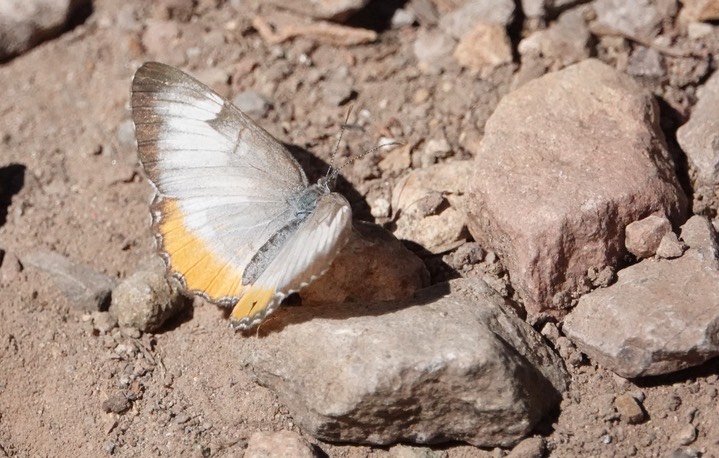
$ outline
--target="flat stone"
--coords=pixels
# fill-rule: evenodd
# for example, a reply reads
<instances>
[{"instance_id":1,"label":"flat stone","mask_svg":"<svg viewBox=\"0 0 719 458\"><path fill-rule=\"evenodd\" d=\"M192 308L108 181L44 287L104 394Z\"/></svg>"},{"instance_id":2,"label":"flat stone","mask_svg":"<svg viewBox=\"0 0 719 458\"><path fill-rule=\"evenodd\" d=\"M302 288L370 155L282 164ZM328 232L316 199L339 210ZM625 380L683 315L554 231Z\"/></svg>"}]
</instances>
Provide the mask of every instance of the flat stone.
<instances>
[{"instance_id":1,"label":"flat stone","mask_svg":"<svg viewBox=\"0 0 719 458\"><path fill-rule=\"evenodd\" d=\"M352 234L348 243L340 252L326 273L301 291L302 302L307 305L336 304L349 301L356 302L364 302L382 300L402 300L410 297L418 290L428 285L429 275L423 262L388 231L377 225L361 221L354 221Z\"/></svg>"},{"instance_id":2,"label":"flat stone","mask_svg":"<svg viewBox=\"0 0 719 458\"><path fill-rule=\"evenodd\" d=\"M2 0L0 4L0 62L7 60L28 50L45 40L58 36L67 28L68 23L75 13L84 8L90 8L91 0Z\"/></svg>"},{"instance_id":3,"label":"flat stone","mask_svg":"<svg viewBox=\"0 0 719 458\"><path fill-rule=\"evenodd\" d=\"M68 299L72 305L82 311L87 312L99 311L109 306L111 294L114 284L114 279L91 268L85 264L77 263L58 253L49 251L36 251L21 257L22 265L32 267L47 273L56 285Z\"/></svg>"},{"instance_id":4,"label":"flat stone","mask_svg":"<svg viewBox=\"0 0 719 458\"><path fill-rule=\"evenodd\" d=\"M398 215L394 235L398 238L411 241L434 253L445 252L460 245L467 239L466 218L466 191L472 167L470 161L456 161L433 165L427 168L412 170L401 178L394 187L392 198L392 209Z\"/></svg>"},{"instance_id":5,"label":"flat stone","mask_svg":"<svg viewBox=\"0 0 719 458\"><path fill-rule=\"evenodd\" d=\"M716 331L719 321L719 272L716 259L708 256L715 248L717 234L704 245L694 245L680 258L669 260L648 259L618 272L618 281L610 287L596 290L580 298L577 307L564 319L563 332L591 359L621 376L627 378L664 374L701 364L719 354L719 342ZM713 231L713 226L707 224L707 231Z\"/></svg>"},{"instance_id":6,"label":"flat stone","mask_svg":"<svg viewBox=\"0 0 719 458\"><path fill-rule=\"evenodd\" d=\"M289 410L295 422L307 433L326 441L385 445L397 442L427 444L458 440L484 447L512 446L526 436L541 419L556 406L566 388L567 376L560 359L545 346L540 335L513 313L508 302L479 280L458 280L424 290L408 303L387 302L334 305L323 307L299 307L290 312L281 310L260 328L261 338L248 339L236 347L237 359L250 370L258 382L274 391ZM313 345L307 345L309 335Z\"/></svg>"},{"instance_id":7,"label":"flat stone","mask_svg":"<svg viewBox=\"0 0 719 458\"><path fill-rule=\"evenodd\" d=\"M655 215L650 215L647 218L628 224L625 231L625 245L628 251L639 258L646 258L654 255L658 248L664 235L671 231L671 223L666 218Z\"/></svg>"},{"instance_id":8,"label":"flat stone","mask_svg":"<svg viewBox=\"0 0 719 458\"><path fill-rule=\"evenodd\" d=\"M590 59L531 81L504 97L486 124L484 136L475 157L469 188L468 227L477 242L499 255L528 311L532 313L551 310L558 314L591 286L590 272L601 272L618 264L626 253L623 236L626 225L655 213L667 215L670 221L679 224L686 211L687 202L674 171L674 165L656 121L660 113L655 98L627 76L596 60Z\"/></svg>"},{"instance_id":9,"label":"flat stone","mask_svg":"<svg viewBox=\"0 0 719 458\"><path fill-rule=\"evenodd\" d=\"M172 279L166 278L165 274L166 268L159 256L154 256L142 261L137 271L121 282L113 292L112 302L109 309L110 314L117 319L120 326L137 329L144 332L151 332L157 330L170 318L180 313L188 304L188 299L180 293L179 283Z\"/></svg>"},{"instance_id":10,"label":"flat stone","mask_svg":"<svg viewBox=\"0 0 719 458\"><path fill-rule=\"evenodd\" d=\"M279 431L277 432L256 432L251 435L245 451L243 455L244 458L278 458L293 457L300 458L314 458L318 456L315 452L311 445L298 434L291 431Z\"/></svg>"},{"instance_id":11,"label":"flat stone","mask_svg":"<svg viewBox=\"0 0 719 458\"><path fill-rule=\"evenodd\" d=\"M695 194L693 209L697 213L704 212L708 209L719 210L719 72L715 72L707 81L698 92L698 101L694 107L688 122L677 130L677 141L686 154L690 168L690 176Z\"/></svg>"}]
</instances>

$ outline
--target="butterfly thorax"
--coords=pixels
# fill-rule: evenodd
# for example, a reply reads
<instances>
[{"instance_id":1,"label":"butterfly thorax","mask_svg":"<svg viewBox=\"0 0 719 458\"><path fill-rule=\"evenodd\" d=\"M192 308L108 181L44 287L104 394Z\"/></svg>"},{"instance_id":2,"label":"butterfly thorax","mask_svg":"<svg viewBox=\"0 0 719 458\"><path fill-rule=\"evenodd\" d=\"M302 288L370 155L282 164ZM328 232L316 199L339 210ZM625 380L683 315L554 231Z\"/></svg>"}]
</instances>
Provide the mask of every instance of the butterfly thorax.
<instances>
[{"instance_id":1,"label":"butterfly thorax","mask_svg":"<svg viewBox=\"0 0 719 458\"><path fill-rule=\"evenodd\" d=\"M314 211L317 205L318 200L323 195L330 194L330 189L326 182L320 180L317 184L311 185L305 188L290 204L295 210L295 216L298 218L303 219Z\"/></svg>"}]
</instances>

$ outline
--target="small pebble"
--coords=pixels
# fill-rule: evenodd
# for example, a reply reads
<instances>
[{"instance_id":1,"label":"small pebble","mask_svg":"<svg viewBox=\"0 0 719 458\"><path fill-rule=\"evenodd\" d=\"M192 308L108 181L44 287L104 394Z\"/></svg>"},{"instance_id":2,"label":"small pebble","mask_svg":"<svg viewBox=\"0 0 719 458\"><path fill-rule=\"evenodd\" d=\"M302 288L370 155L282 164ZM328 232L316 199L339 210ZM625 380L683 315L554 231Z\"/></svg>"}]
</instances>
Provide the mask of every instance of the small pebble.
<instances>
[{"instance_id":1,"label":"small pebble","mask_svg":"<svg viewBox=\"0 0 719 458\"><path fill-rule=\"evenodd\" d=\"M371 207L371 213L374 218L385 218L389 217L390 213L390 202L385 198L382 197L375 199Z\"/></svg>"},{"instance_id":2,"label":"small pebble","mask_svg":"<svg viewBox=\"0 0 719 458\"><path fill-rule=\"evenodd\" d=\"M112 395L106 400L102 403L102 407L105 412L122 413L126 411L130 408L131 404L123 392L117 392Z\"/></svg>"},{"instance_id":3,"label":"small pebble","mask_svg":"<svg viewBox=\"0 0 719 458\"><path fill-rule=\"evenodd\" d=\"M623 394L618 396L617 396L614 402L614 407L620 415L621 420L629 424L638 424L645 420L645 414L641 406L637 400L628 394Z\"/></svg>"},{"instance_id":4,"label":"small pebble","mask_svg":"<svg viewBox=\"0 0 719 458\"><path fill-rule=\"evenodd\" d=\"M698 432L695 426L691 424L688 424L680 429L674 434L673 439L681 445L685 446L691 444L696 440Z\"/></svg>"}]
</instances>

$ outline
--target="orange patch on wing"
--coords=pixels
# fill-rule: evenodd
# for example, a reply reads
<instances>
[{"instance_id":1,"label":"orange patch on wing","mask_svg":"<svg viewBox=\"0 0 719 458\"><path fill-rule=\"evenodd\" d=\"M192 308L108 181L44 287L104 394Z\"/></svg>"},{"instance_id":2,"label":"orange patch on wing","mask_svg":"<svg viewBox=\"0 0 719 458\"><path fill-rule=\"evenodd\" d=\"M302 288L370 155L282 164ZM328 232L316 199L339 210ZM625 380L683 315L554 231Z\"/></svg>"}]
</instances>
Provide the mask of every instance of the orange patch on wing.
<instances>
[{"instance_id":1,"label":"orange patch on wing","mask_svg":"<svg viewBox=\"0 0 719 458\"><path fill-rule=\"evenodd\" d=\"M248 287L240 299L231 312L231 318L234 320L240 320L247 317L251 317L260 313L266 310L275 297L276 290L259 287Z\"/></svg>"},{"instance_id":2,"label":"orange patch on wing","mask_svg":"<svg viewBox=\"0 0 719 458\"><path fill-rule=\"evenodd\" d=\"M164 248L170 258L171 270L182 274L187 290L202 292L215 301L225 298L239 297L242 292L242 270L236 266L229 264L212 251L210 246L197 236L187 229L184 223L184 215L176 201L168 199L163 202L163 217L160 223L160 231L162 235Z\"/></svg>"}]
</instances>

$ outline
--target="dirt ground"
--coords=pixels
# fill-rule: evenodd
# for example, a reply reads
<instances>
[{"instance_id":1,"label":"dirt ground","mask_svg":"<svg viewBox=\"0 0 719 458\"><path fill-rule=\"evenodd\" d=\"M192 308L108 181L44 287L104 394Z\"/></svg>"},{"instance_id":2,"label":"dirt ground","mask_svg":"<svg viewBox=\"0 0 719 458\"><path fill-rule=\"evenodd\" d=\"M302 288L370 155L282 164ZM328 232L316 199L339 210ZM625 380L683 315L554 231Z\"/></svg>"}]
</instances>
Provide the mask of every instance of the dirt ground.
<instances>
[{"instance_id":1,"label":"dirt ground","mask_svg":"<svg viewBox=\"0 0 719 458\"><path fill-rule=\"evenodd\" d=\"M14 270L10 260L40 248L51 249L120 280L131 273L138 262L153 251L148 212L150 189L141 174L133 144L127 140L130 80L140 63L169 56L149 56L142 50L141 31L131 21L119 20L117 1L99 0L87 22L0 67L0 178L4 194L0 200L0 249L5 251L0 289L0 456L37 457L72 456L241 456L253 431L299 430L272 392L257 385L233 362L229 348L242 345L245 338L229 329L222 310L196 300L194 310L155 334L134 335L116 328L105 334L94 329L90 316L76 309L46 276L32 269ZM442 75L418 71L411 51L418 27L383 30L377 43L338 48L301 39L270 46L249 26L257 5L243 2L241 12L228 3L200 9L191 21L179 24L182 34L173 45L178 49L194 49L183 66L202 78L210 68L223 68L233 81L224 88L231 97L245 89L268 95L273 105L260 123L282 140L313 152L318 159L303 161L311 180L324 170L348 107L333 102L331 81L349 80L360 128L347 130L340 155L370 150L381 137L401 137L405 142L419 145L432 138L447 138L454 154L446 161L470 157L489 114L510 85L513 69L499 70L485 80L451 65ZM627 381L585 361L569 368L573 382L559 411L538 429L550 456L719 456L718 360L668 377ZM368 203L388 194L397 176L383 176L377 165L383 154L378 150L342 171L347 181L340 189L349 196L357 217L371 220ZM331 457L397 456L400 449L323 443L307 437L323 453ZM459 457L504 456L505 450L481 450L460 443L414 451L418 456ZM618 415L613 399L624 392L642 400L646 419L633 425ZM136 396L125 414L106 413L103 404L121 389ZM133 11L141 22L155 14L149 2L131 1L121 8ZM688 106L694 90L688 86L685 93L673 88L673 108ZM452 274L432 268L435 282Z\"/></svg>"}]
</instances>

